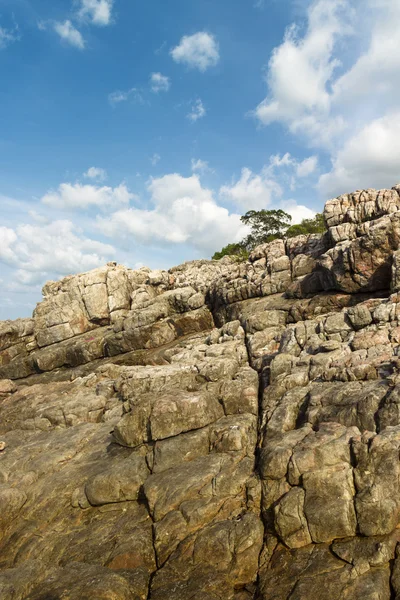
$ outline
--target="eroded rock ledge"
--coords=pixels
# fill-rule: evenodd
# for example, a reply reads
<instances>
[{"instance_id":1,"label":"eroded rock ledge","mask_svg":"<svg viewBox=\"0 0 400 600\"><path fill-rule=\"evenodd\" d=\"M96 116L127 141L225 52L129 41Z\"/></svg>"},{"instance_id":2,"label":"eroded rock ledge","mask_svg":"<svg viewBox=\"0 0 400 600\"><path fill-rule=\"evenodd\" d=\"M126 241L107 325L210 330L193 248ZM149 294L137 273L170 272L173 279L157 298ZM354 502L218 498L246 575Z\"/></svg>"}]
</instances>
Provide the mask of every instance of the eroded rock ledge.
<instances>
[{"instance_id":1,"label":"eroded rock ledge","mask_svg":"<svg viewBox=\"0 0 400 600\"><path fill-rule=\"evenodd\" d=\"M257 248L246 263L230 259L190 262L167 271L130 270L113 263L94 271L47 284L32 318L0 323L0 597L5 600L294 600L385 600L400 599L400 253L400 187L389 190L364 190L329 201L325 207L326 233L276 241Z\"/></svg>"}]
</instances>

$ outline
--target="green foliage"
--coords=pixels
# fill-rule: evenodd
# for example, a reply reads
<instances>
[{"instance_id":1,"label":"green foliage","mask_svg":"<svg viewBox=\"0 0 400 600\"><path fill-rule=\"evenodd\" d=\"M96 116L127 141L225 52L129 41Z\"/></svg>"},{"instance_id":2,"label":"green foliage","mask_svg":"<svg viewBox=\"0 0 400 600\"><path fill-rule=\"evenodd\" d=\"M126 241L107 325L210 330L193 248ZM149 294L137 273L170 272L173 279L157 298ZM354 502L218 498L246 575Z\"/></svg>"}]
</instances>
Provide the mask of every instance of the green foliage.
<instances>
[{"instance_id":1,"label":"green foliage","mask_svg":"<svg viewBox=\"0 0 400 600\"><path fill-rule=\"evenodd\" d=\"M250 210L240 220L251 228L251 233L243 241L246 248L250 251L258 245L271 241L278 238L282 238L291 221L291 216L282 210L263 210L258 211Z\"/></svg>"},{"instance_id":2,"label":"green foliage","mask_svg":"<svg viewBox=\"0 0 400 600\"><path fill-rule=\"evenodd\" d=\"M285 236L291 238L300 235L304 235L318 233L324 233L326 230L325 222L321 213L317 213L314 218L310 219L303 219L300 224L293 225L287 229Z\"/></svg>"},{"instance_id":3,"label":"green foliage","mask_svg":"<svg viewBox=\"0 0 400 600\"><path fill-rule=\"evenodd\" d=\"M215 252L211 259L215 260L219 260L225 256L231 256L236 257L240 260L246 260L248 257L248 252L246 248L243 243L232 243L225 246L220 252Z\"/></svg>"},{"instance_id":4,"label":"green foliage","mask_svg":"<svg viewBox=\"0 0 400 600\"><path fill-rule=\"evenodd\" d=\"M249 254L256 246L284 237L294 237L300 235L305 235L315 233L324 233L326 228L322 213L317 213L313 219L303 219L300 224L290 225L291 221L291 216L282 210L263 210L258 211L251 210L241 217L241 221L250 227L251 232L242 242L229 244L220 251L215 253L212 258L218 260L225 256L233 256L238 258L238 260L246 260Z\"/></svg>"}]
</instances>

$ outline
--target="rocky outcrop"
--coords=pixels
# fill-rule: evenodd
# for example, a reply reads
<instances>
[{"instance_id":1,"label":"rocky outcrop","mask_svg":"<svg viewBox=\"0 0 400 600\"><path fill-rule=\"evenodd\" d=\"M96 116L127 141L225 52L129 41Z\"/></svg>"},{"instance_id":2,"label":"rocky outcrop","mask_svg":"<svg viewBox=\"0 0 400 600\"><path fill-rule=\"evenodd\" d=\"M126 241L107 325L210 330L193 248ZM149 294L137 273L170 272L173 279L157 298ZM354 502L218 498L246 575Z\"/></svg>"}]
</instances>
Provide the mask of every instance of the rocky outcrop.
<instances>
[{"instance_id":1,"label":"rocky outcrop","mask_svg":"<svg viewBox=\"0 0 400 600\"><path fill-rule=\"evenodd\" d=\"M325 206L326 233L275 241L257 248L245 263L227 257L219 261L193 261L167 271L133 270L111 263L100 269L47 284L32 318L0 323L0 597L5 600L93 599L114 600L305 600L320 599L390 600L400 597L400 274L400 199L398 188L357 192L329 201Z\"/></svg>"}]
</instances>

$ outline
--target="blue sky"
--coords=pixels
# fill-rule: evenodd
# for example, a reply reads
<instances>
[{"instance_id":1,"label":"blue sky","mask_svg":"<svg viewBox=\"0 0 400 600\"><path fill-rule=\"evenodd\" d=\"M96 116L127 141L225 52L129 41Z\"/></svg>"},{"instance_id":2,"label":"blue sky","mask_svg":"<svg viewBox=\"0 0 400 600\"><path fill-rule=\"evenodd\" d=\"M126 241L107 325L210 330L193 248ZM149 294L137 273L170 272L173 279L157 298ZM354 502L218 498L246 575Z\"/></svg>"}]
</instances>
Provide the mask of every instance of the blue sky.
<instances>
[{"instance_id":1,"label":"blue sky","mask_svg":"<svg viewBox=\"0 0 400 600\"><path fill-rule=\"evenodd\" d=\"M362 187L390 187L400 180L400 115L398 101L400 86L400 0L183 0L0 0L0 319L31 315L45 281L97 267L112 259L132 267L168 268L185 260L207 257L230 241L239 240L245 233L239 217L251 208L283 208L292 214L294 222L321 210L327 198Z\"/></svg>"}]
</instances>

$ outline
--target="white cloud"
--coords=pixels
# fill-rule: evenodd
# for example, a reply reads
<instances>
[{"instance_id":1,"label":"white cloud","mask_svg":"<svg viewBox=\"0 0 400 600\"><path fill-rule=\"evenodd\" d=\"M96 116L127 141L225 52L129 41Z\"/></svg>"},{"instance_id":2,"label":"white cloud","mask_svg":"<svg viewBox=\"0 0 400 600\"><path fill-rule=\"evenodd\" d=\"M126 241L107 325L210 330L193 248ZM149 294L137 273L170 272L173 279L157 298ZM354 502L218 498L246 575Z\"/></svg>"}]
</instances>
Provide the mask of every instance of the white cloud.
<instances>
[{"instance_id":1,"label":"white cloud","mask_svg":"<svg viewBox=\"0 0 400 600\"><path fill-rule=\"evenodd\" d=\"M193 122L195 122L199 119L204 117L206 114L206 110L203 104L201 99L197 99L192 105L191 107L191 111L187 114L187 118Z\"/></svg>"},{"instance_id":2,"label":"white cloud","mask_svg":"<svg viewBox=\"0 0 400 600\"><path fill-rule=\"evenodd\" d=\"M357 59L351 68L334 82L332 98L335 103L345 105L350 101L352 105L360 101L364 104L367 97L369 109L379 107L384 102L392 106L397 105L397 95L400 91L399 73L400 69L400 38L398 34L398 27L400 19L400 3L396 0L366 0L366 9L370 16L367 36L362 31L363 37L370 38L368 48Z\"/></svg>"},{"instance_id":3,"label":"white cloud","mask_svg":"<svg viewBox=\"0 0 400 600\"><path fill-rule=\"evenodd\" d=\"M20 40L19 29L16 24L12 29L8 29L0 26L0 49L4 49L11 44L19 40Z\"/></svg>"},{"instance_id":4,"label":"white cloud","mask_svg":"<svg viewBox=\"0 0 400 600\"><path fill-rule=\"evenodd\" d=\"M357 189L372 187L381 188L390 187L400 181L400 112L396 112L370 122L348 139L340 149L333 157L333 164L331 172L321 175L319 182L319 188L324 197L330 197Z\"/></svg>"},{"instance_id":5,"label":"white cloud","mask_svg":"<svg viewBox=\"0 0 400 600\"><path fill-rule=\"evenodd\" d=\"M400 2L391 0L313 0L307 7L307 29L303 35L295 25L289 29L281 45L275 49L269 62L267 77L270 93L254 112L261 122L268 124L274 121L282 122L291 133L305 138L310 146L321 146L330 151L332 168L320 176L318 190L326 197L365 187L390 187L400 179L399 117L398 100L400 92L400 38L397 33L400 20ZM316 173L318 167L317 158L310 157L301 163L295 163L289 154L279 159L290 163L296 178L308 177ZM290 187L295 188L294 178ZM351 31L352 37L344 37Z\"/></svg>"},{"instance_id":6,"label":"white cloud","mask_svg":"<svg viewBox=\"0 0 400 600\"><path fill-rule=\"evenodd\" d=\"M318 156L313 155L299 162L299 161L290 155L290 153L286 153L282 156L278 154L270 156L270 163L268 168L267 166L267 171L272 174L276 168L289 168L294 171L295 175L300 178L308 177L310 175L315 172L318 165Z\"/></svg>"},{"instance_id":7,"label":"white cloud","mask_svg":"<svg viewBox=\"0 0 400 600\"><path fill-rule=\"evenodd\" d=\"M313 156L299 162L288 153L281 155L272 155L268 164L261 170L260 174L253 173L249 168L243 168L240 179L230 185L220 187L220 196L228 199L244 211L277 208L281 208L290 214L293 219L292 223L299 223L302 219L314 217L315 212L304 205L298 205L295 199L284 200L286 186L292 190L296 189L296 177L307 177L317 166L317 157Z\"/></svg>"},{"instance_id":8,"label":"white cloud","mask_svg":"<svg viewBox=\"0 0 400 600\"><path fill-rule=\"evenodd\" d=\"M270 157L269 165L264 168L264 173L272 178L278 178L282 181L280 182L289 185L290 190L294 191L299 184L299 179L306 179L308 184L308 178L316 172L318 165L318 158L316 155L312 155L300 161L292 157L290 153L286 153L281 156L280 154L272 155Z\"/></svg>"},{"instance_id":9,"label":"white cloud","mask_svg":"<svg viewBox=\"0 0 400 600\"><path fill-rule=\"evenodd\" d=\"M150 82L151 88L154 93L158 93L162 91L168 91L171 85L170 78L161 74L162 73L156 72L158 73L152 73L150 77Z\"/></svg>"},{"instance_id":10,"label":"white cloud","mask_svg":"<svg viewBox=\"0 0 400 600\"><path fill-rule=\"evenodd\" d=\"M54 29L59 36L66 42L71 45L79 49L83 50L85 47L85 41L82 35L73 25L69 19L64 22L54 22Z\"/></svg>"},{"instance_id":11,"label":"white cloud","mask_svg":"<svg viewBox=\"0 0 400 600\"><path fill-rule=\"evenodd\" d=\"M33 210L29 210L28 213L32 220L37 223L43 224L47 224L49 221L49 220L46 216L39 213L35 210L31 209Z\"/></svg>"},{"instance_id":12,"label":"white cloud","mask_svg":"<svg viewBox=\"0 0 400 600\"><path fill-rule=\"evenodd\" d=\"M318 163L318 156L313 155L296 164L296 175L301 178L306 177L314 173L317 167Z\"/></svg>"},{"instance_id":13,"label":"white cloud","mask_svg":"<svg viewBox=\"0 0 400 600\"><path fill-rule=\"evenodd\" d=\"M131 96L135 100L142 103L143 102L143 98L140 92L137 88L131 88L130 90L124 91L118 90L109 94L108 98L110 105L114 106L122 102L127 101Z\"/></svg>"},{"instance_id":14,"label":"white cloud","mask_svg":"<svg viewBox=\"0 0 400 600\"><path fill-rule=\"evenodd\" d=\"M211 190L203 188L197 175L185 178L178 174L170 174L160 178L151 180L148 186L154 208L149 210L133 208L116 211L111 217L98 219L98 226L103 233L118 240L124 237L130 240L134 239L144 244L165 243L175 244L184 243L189 244L198 250L210 252L228 243L241 240L247 232L247 228L240 222L240 216L236 214L230 214L227 210L216 203Z\"/></svg>"},{"instance_id":15,"label":"white cloud","mask_svg":"<svg viewBox=\"0 0 400 600\"><path fill-rule=\"evenodd\" d=\"M270 160L270 164L269 168L272 173L275 168L292 166L293 164L293 159L290 154L291 153L285 153L282 157L280 154L272 155L271 154Z\"/></svg>"},{"instance_id":16,"label":"white cloud","mask_svg":"<svg viewBox=\"0 0 400 600\"><path fill-rule=\"evenodd\" d=\"M12 245L16 242L17 237L15 233L12 229L2 226L0 226L0 260L8 264L12 263L15 259L15 255L12 249Z\"/></svg>"},{"instance_id":17,"label":"white cloud","mask_svg":"<svg viewBox=\"0 0 400 600\"><path fill-rule=\"evenodd\" d=\"M309 219L314 217L316 212L303 205L299 205L295 200L288 200L281 203L281 207L284 211L290 214L292 218L291 224L296 224L300 223L304 219Z\"/></svg>"},{"instance_id":18,"label":"white cloud","mask_svg":"<svg viewBox=\"0 0 400 600\"><path fill-rule=\"evenodd\" d=\"M83 19L89 19L92 24L100 26L105 26L110 24L112 19L113 0L80 0L80 4L81 6L78 13L79 17Z\"/></svg>"},{"instance_id":19,"label":"white cloud","mask_svg":"<svg viewBox=\"0 0 400 600\"><path fill-rule=\"evenodd\" d=\"M253 209L256 210L267 208L275 198L282 196L282 190L279 184L268 176L267 172L265 171L259 175L255 174L248 168L243 168L240 179L236 182L229 186L227 185L222 186L220 190L220 195L230 199L237 206L247 210Z\"/></svg>"},{"instance_id":20,"label":"white cloud","mask_svg":"<svg viewBox=\"0 0 400 600\"><path fill-rule=\"evenodd\" d=\"M208 171L212 171L213 170L209 167L209 163L200 159L196 159L192 158L191 161L191 170L194 172L204 173Z\"/></svg>"},{"instance_id":21,"label":"white cloud","mask_svg":"<svg viewBox=\"0 0 400 600\"><path fill-rule=\"evenodd\" d=\"M173 48L170 53L175 62L184 64L192 68L196 68L202 72L206 71L210 67L216 66L220 59L219 50L219 46L214 36L204 31L190 36L183 36L179 45Z\"/></svg>"},{"instance_id":22,"label":"white cloud","mask_svg":"<svg viewBox=\"0 0 400 600\"><path fill-rule=\"evenodd\" d=\"M109 99L110 104L114 105L124 101L127 101L130 93L133 91L131 90L127 91L123 91L117 90L117 91L110 93L108 97Z\"/></svg>"},{"instance_id":23,"label":"white cloud","mask_svg":"<svg viewBox=\"0 0 400 600\"><path fill-rule=\"evenodd\" d=\"M167 45L167 42L164 40L162 44L156 49L154 50L154 54L157 55L159 55L163 53L164 49Z\"/></svg>"},{"instance_id":24,"label":"white cloud","mask_svg":"<svg viewBox=\"0 0 400 600\"><path fill-rule=\"evenodd\" d=\"M107 173L105 169L95 167L91 167L84 173L84 177L87 178L96 180L100 181L104 181L107 177Z\"/></svg>"},{"instance_id":25,"label":"white cloud","mask_svg":"<svg viewBox=\"0 0 400 600\"><path fill-rule=\"evenodd\" d=\"M319 135L322 139L328 135L324 130L328 125L329 133L338 133L338 123L333 124L327 123L331 102L329 86L339 62L332 54L338 39L349 32L348 23L352 13L349 0L314 0L308 11L308 25L305 35L300 38L298 28L294 25L288 28L282 44L273 51L268 67L267 78L270 93L255 109L254 114L262 123L267 125L275 121L281 121L287 124L291 131L303 133L312 129L312 135Z\"/></svg>"},{"instance_id":26,"label":"white cloud","mask_svg":"<svg viewBox=\"0 0 400 600\"><path fill-rule=\"evenodd\" d=\"M17 281L23 284L32 284L42 282L50 274L58 276L85 271L100 266L115 256L115 249L111 245L102 243L79 235L71 221L65 220L58 220L43 226L37 225L19 225L15 230L8 228L0 227L0 261L17 269L15 276Z\"/></svg>"},{"instance_id":27,"label":"white cloud","mask_svg":"<svg viewBox=\"0 0 400 600\"><path fill-rule=\"evenodd\" d=\"M84 210L93 207L98 207L103 209L114 208L120 205L129 204L130 200L134 199L135 195L130 192L124 183L120 184L118 187L112 188L107 186L99 187L92 185L83 185L79 183L72 184L70 183L61 183L57 191L49 191L46 195L42 197L41 202L54 208L65 209L80 209Z\"/></svg>"},{"instance_id":28,"label":"white cloud","mask_svg":"<svg viewBox=\"0 0 400 600\"><path fill-rule=\"evenodd\" d=\"M151 158L150 161L153 166L157 165L157 163L161 160L161 156L159 154L155 153Z\"/></svg>"}]
</instances>

